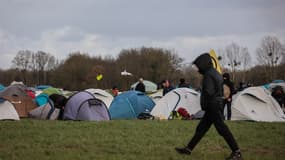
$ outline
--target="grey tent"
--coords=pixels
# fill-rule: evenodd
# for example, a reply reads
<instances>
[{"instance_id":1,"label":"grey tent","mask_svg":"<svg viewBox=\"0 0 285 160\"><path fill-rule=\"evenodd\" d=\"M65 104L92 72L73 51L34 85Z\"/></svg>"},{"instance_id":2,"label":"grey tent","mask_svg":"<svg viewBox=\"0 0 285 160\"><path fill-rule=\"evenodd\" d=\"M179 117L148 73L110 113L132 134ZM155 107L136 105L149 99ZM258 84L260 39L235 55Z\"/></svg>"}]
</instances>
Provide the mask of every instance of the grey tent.
<instances>
[{"instance_id":1,"label":"grey tent","mask_svg":"<svg viewBox=\"0 0 285 160\"><path fill-rule=\"evenodd\" d=\"M47 101L49 102L44 105L36 108L30 111L29 110L28 116L31 118L47 120L54 120L58 119L58 117L60 113L60 109L54 107L54 105L52 101L50 100Z\"/></svg>"},{"instance_id":2,"label":"grey tent","mask_svg":"<svg viewBox=\"0 0 285 160\"><path fill-rule=\"evenodd\" d=\"M106 106L103 101L102 101L98 99L91 93L87 91L82 91L76 93L70 97L69 98L65 106L63 117L64 120L82 120L95 121L110 120L110 115Z\"/></svg>"}]
</instances>

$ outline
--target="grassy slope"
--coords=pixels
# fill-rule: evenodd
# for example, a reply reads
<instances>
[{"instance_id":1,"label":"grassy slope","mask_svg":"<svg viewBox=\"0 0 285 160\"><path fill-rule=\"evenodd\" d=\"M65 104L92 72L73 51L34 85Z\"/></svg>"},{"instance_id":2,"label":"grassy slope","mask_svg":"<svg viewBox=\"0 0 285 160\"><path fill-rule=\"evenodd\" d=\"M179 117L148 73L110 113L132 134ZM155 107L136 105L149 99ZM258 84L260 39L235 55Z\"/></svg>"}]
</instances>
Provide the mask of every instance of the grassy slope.
<instances>
[{"instance_id":1,"label":"grassy slope","mask_svg":"<svg viewBox=\"0 0 285 160\"><path fill-rule=\"evenodd\" d=\"M137 121L139 120L101 122L57 121L22 120L17 122L13 121L0 121L0 160L13 159L69 159L112 159L116 160L121 159L125 160L142 159L159 159L163 160L186 159L209 159L216 160L224 159L230 152L229 148L213 127L209 131L199 144L190 157L179 155L174 151L174 147L185 145L191 136L192 136L198 121ZM244 156L246 160L253 159L259 160L264 159L272 160L273 159L284 159L285 155L285 123L265 123L243 122L227 122L241 147Z\"/></svg>"}]
</instances>

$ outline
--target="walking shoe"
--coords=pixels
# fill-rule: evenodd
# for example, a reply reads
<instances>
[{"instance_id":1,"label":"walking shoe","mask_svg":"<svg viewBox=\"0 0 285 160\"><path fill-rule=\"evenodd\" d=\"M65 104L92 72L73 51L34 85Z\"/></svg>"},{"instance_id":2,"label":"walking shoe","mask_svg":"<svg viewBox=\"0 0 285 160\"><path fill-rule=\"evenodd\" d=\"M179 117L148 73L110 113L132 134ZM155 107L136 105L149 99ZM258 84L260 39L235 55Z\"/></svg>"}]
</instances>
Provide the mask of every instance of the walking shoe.
<instances>
[{"instance_id":1,"label":"walking shoe","mask_svg":"<svg viewBox=\"0 0 285 160\"><path fill-rule=\"evenodd\" d=\"M226 160L242 160L242 157L241 152L237 151L239 152L232 152L230 156L225 159Z\"/></svg>"},{"instance_id":2,"label":"walking shoe","mask_svg":"<svg viewBox=\"0 0 285 160\"><path fill-rule=\"evenodd\" d=\"M191 155L191 149L187 147L180 148L176 147L175 149L178 153L182 154Z\"/></svg>"}]
</instances>

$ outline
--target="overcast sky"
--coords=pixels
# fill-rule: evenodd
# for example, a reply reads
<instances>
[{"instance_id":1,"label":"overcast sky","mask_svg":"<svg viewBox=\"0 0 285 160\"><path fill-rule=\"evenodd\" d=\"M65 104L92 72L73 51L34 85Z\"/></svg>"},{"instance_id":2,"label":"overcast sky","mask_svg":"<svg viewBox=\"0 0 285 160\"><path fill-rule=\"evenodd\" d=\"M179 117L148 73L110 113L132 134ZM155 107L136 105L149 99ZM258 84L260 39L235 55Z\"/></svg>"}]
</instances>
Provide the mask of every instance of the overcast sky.
<instances>
[{"instance_id":1,"label":"overcast sky","mask_svg":"<svg viewBox=\"0 0 285 160\"><path fill-rule=\"evenodd\" d=\"M216 50L222 49L227 45L233 42L248 48L252 55L260 44L261 39L267 35L272 35L277 36L282 43L285 43L285 0L0 0L0 68L6 69L11 67L11 62L19 50L31 50L35 52L41 50L53 54L59 59L66 59L69 53L76 51L84 52L90 55L110 55L116 58L121 49L147 47L160 47L173 50L181 57L185 59L185 62L190 62L201 53L209 51L212 48Z\"/></svg>"}]
</instances>

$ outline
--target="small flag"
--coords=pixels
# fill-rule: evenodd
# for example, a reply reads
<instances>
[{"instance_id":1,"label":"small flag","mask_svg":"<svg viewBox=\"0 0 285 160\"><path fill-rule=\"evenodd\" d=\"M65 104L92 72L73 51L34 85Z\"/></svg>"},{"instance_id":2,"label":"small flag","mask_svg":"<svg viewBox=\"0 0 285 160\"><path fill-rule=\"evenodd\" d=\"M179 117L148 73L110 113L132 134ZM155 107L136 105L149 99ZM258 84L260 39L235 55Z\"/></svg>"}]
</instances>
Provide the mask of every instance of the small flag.
<instances>
[{"instance_id":1,"label":"small flag","mask_svg":"<svg viewBox=\"0 0 285 160\"><path fill-rule=\"evenodd\" d=\"M103 76L102 74L98 74L96 77L97 81L98 81L102 80Z\"/></svg>"}]
</instances>

